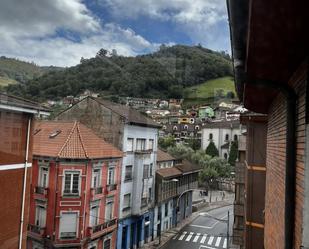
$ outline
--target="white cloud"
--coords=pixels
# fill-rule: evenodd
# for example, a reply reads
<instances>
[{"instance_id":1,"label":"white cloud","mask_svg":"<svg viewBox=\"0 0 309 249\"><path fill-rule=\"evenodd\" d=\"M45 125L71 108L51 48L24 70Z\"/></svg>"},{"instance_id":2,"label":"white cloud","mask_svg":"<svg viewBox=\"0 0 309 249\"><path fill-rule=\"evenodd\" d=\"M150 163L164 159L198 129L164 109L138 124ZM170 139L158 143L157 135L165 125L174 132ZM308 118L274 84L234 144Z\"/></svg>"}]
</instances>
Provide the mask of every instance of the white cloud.
<instances>
[{"instance_id":1,"label":"white cloud","mask_svg":"<svg viewBox=\"0 0 309 249\"><path fill-rule=\"evenodd\" d=\"M229 49L229 40L227 19L226 0L159 0L99 0L102 5L110 8L113 14L116 18L127 19L134 19L145 16L164 21L169 21L175 23L177 28L187 34L191 39L193 43L200 43L209 48L220 50L225 48Z\"/></svg>"},{"instance_id":2,"label":"white cloud","mask_svg":"<svg viewBox=\"0 0 309 249\"><path fill-rule=\"evenodd\" d=\"M116 49L119 55L135 55L144 51L151 51L157 48L158 44L153 44L138 35L132 30L128 29L124 29L117 25L112 23L108 23L103 25L97 20L80 0L7 0L6 3L0 0L0 55L19 58L25 60L32 61L40 65L73 66L79 62L81 57L87 58L93 57L100 48L110 49ZM67 34L72 33L72 38L56 36L59 29Z\"/></svg>"}]
</instances>

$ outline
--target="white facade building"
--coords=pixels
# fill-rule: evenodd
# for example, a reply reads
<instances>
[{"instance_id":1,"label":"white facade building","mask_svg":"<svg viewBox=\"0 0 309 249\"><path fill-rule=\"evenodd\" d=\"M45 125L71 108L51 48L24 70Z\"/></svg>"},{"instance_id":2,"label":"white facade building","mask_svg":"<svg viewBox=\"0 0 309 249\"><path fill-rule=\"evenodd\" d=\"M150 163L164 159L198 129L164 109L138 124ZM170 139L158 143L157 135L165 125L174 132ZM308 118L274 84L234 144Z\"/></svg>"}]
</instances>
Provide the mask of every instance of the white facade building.
<instances>
[{"instance_id":1,"label":"white facade building","mask_svg":"<svg viewBox=\"0 0 309 249\"><path fill-rule=\"evenodd\" d=\"M126 154L123 158L121 184L119 219L125 218L134 215L140 215L150 207L154 205L154 191L156 163L156 158L158 134L158 129L149 127L144 127L133 125L125 125L123 137L123 150Z\"/></svg>"},{"instance_id":2,"label":"white facade building","mask_svg":"<svg viewBox=\"0 0 309 249\"><path fill-rule=\"evenodd\" d=\"M224 121L208 123L203 126L202 127L202 141L201 145L203 150L207 150L206 149L211 141L214 142L214 143L217 148L219 152L219 156L222 158L228 159L229 152L230 146L232 141L238 140L238 138L242 133L246 131L245 127L241 125L239 121L235 121Z\"/></svg>"}]
</instances>

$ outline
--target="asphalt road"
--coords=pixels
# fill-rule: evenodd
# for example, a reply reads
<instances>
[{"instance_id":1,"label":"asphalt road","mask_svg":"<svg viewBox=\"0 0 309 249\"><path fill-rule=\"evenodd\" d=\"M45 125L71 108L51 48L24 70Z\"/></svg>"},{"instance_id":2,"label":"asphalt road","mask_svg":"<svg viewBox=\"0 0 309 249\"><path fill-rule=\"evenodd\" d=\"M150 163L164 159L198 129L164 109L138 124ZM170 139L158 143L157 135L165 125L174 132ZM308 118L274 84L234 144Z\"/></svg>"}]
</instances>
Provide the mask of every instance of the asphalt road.
<instances>
[{"instance_id":1,"label":"asphalt road","mask_svg":"<svg viewBox=\"0 0 309 249\"><path fill-rule=\"evenodd\" d=\"M185 227L176 235L161 248L164 249L189 249L226 249L228 245L227 240L227 222L221 222L211 217L214 217L218 219L227 220L228 211L230 211L230 235L232 230L233 214L233 206L231 205L229 206L220 208L212 210L206 213L201 212L198 217Z\"/></svg>"}]
</instances>

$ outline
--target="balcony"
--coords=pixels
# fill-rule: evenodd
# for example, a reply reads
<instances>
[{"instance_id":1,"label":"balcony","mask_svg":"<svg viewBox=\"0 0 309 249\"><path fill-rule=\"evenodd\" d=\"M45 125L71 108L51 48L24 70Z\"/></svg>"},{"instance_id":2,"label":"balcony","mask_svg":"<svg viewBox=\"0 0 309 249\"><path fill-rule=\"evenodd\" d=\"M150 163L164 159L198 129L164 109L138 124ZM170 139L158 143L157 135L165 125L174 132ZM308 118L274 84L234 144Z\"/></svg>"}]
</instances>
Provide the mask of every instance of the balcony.
<instances>
[{"instance_id":1,"label":"balcony","mask_svg":"<svg viewBox=\"0 0 309 249\"><path fill-rule=\"evenodd\" d=\"M30 224L28 224L28 232L29 236L37 238L41 238L45 237L45 226L44 228L36 225Z\"/></svg>"},{"instance_id":2,"label":"balcony","mask_svg":"<svg viewBox=\"0 0 309 249\"><path fill-rule=\"evenodd\" d=\"M103 195L103 187L97 187L95 188L91 188L91 197L92 199L96 197L101 197L99 196Z\"/></svg>"},{"instance_id":3,"label":"balcony","mask_svg":"<svg viewBox=\"0 0 309 249\"><path fill-rule=\"evenodd\" d=\"M34 189L34 193L39 197L47 198L48 196L48 188L37 186L35 186Z\"/></svg>"},{"instance_id":4,"label":"balcony","mask_svg":"<svg viewBox=\"0 0 309 249\"><path fill-rule=\"evenodd\" d=\"M88 227L88 236L92 239L94 239L103 235L109 233L117 228L117 218L115 218L111 220L106 222L92 227Z\"/></svg>"},{"instance_id":5,"label":"balcony","mask_svg":"<svg viewBox=\"0 0 309 249\"><path fill-rule=\"evenodd\" d=\"M117 188L117 184L112 184L108 185L106 191L107 189L107 192L115 191Z\"/></svg>"}]
</instances>

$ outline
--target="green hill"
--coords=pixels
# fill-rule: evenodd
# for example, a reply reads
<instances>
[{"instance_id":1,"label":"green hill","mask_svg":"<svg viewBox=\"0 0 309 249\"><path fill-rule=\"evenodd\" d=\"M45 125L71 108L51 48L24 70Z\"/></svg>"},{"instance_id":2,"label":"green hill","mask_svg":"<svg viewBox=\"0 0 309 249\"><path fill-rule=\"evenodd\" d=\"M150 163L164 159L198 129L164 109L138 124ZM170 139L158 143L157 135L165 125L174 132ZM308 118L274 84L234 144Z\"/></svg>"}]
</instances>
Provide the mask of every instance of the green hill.
<instances>
[{"instance_id":1,"label":"green hill","mask_svg":"<svg viewBox=\"0 0 309 249\"><path fill-rule=\"evenodd\" d=\"M184 91L184 105L188 106L205 104L209 104L213 103L217 99L231 99L235 98L236 94L235 89L234 82L232 77L228 76L229 77L223 77L209 80L201 84L186 88Z\"/></svg>"},{"instance_id":2,"label":"green hill","mask_svg":"<svg viewBox=\"0 0 309 249\"><path fill-rule=\"evenodd\" d=\"M140 97L158 97L162 98L175 97L182 97L184 88L202 83L210 79L232 75L232 68L230 58L228 55L210 50L199 46L191 46L177 45L170 47L162 45L158 51L154 53L133 57L118 56L116 52L110 54L107 50L101 49L94 58L86 59L82 58L80 64L61 70L48 72L39 77L28 81L23 85L12 85L8 87L9 92L35 98L38 100L59 98L69 95L77 95L87 89L112 95Z\"/></svg>"}]
</instances>

